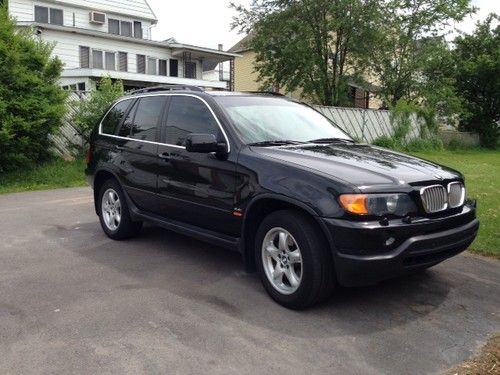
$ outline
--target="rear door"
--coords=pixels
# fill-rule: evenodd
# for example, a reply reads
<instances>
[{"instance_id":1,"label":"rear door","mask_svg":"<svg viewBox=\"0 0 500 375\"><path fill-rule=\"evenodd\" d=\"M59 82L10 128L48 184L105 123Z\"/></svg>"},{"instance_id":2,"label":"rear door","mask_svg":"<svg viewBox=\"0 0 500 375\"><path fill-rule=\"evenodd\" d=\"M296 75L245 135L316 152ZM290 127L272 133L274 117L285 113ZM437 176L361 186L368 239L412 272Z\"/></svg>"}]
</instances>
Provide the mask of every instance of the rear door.
<instances>
[{"instance_id":1,"label":"rear door","mask_svg":"<svg viewBox=\"0 0 500 375\"><path fill-rule=\"evenodd\" d=\"M141 97L136 101L123 122L118 133L121 141L119 149L122 155L122 161L120 166L122 181L129 196L137 207L143 210L151 212L158 212L156 192L157 186L157 164L158 144L160 123L165 110L167 97L159 95Z\"/></svg>"},{"instance_id":2,"label":"rear door","mask_svg":"<svg viewBox=\"0 0 500 375\"><path fill-rule=\"evenodd\" d=\"M214 134L220 142L228 142L222 131L219 123L213 112L205 101L198 97L185 94L171 95L165 130L162 135L162 143L159 147L158 152L160 156L158 170L158 190L160 206L165 216L190 224L231 235L238 233L239 220L232 215L236 176L236 165L225 158L212 153L195 153L187 152L185 148L186 136L191 133Z\"/></svg>"}]
</instances>

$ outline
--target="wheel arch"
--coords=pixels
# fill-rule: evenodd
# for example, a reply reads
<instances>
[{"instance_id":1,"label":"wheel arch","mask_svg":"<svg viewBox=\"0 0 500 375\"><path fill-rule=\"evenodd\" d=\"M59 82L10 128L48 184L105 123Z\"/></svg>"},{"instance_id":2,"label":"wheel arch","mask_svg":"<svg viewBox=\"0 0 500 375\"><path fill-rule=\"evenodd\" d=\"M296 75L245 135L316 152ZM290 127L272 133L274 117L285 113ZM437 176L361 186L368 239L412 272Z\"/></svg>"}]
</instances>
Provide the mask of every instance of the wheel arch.
<instances>
[{"instance_id":1,"label":"wheel arch","mask_svg":"<svg viewBox=\"0 0 500 375\"><path fill-rule=\"evenodd\" d=\"M114 179L118 181L119 181L116 175L111 171L107 169L99 169L95 174L93 183L94 205L95 210L97 215L99 215L98 210L98 196L101 188L105 182L106 181L110 179Z\"/></svg>"},{"instance_id":2,"label":"wheel arch","mask_svg":"<svg viewBox=\"0 0 500 375\"><path fill-rule=\"evenodd\" d=\"M241 250L244 260L245 268L248 272L252 272L256 270L254 251L255 238L258 227L263 218L273 212L286 209L296 210L304 214L314 220L320 229L329 248L329 252L332 253L333 245L333 240L325 225L313 208L300 201L287 197L275 194L262 194L252 200L245 210L244 220L243 224L241 246ZM332 263L333 261L333 253L332 255Z\"/></svg>"}]
</instances>

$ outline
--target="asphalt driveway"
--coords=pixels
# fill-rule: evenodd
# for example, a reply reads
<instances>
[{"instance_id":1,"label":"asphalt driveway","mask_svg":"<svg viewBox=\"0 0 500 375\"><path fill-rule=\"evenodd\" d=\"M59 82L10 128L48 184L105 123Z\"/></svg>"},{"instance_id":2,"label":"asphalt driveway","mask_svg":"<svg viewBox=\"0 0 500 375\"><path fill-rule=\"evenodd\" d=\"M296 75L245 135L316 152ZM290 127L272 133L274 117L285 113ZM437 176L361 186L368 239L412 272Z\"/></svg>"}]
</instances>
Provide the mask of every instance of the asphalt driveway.
<instances>
[{"instance_id":1,"label":"asphalt driveway","mask_svg":"<svg viewBox=\"0 0 500 375\"><path fill-rule=\"evenodd\" d=\"M373 287L339 290L330 303L304 312L289 311L276 304L267 297L256 276L243 271L238 255L152 226L145 227L140 237L123 242L114 242L103 235L94 212L90 189L80 188L5 195L0 196L0 373L88 373L248 373L411 374L438 373L468 358L493 334L500 331L500 266L498 262L464 254L417 275L390 281Z\"/></svg>"}]
</instances>

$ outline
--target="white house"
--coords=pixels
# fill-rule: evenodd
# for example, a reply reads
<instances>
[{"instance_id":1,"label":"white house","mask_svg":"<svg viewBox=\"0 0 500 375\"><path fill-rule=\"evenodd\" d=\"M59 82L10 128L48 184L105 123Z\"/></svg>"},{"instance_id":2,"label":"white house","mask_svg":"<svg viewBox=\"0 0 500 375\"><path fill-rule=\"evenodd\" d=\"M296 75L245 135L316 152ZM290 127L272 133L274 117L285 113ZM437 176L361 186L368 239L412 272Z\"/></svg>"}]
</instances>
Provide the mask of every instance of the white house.
<instances>
[{"instance_id":1,"label":"white house","mask_svg":"<svg viewBox=\"0 0 500 375\"><path fill-rule=\"evenodd\" d=\"M61 85L66 88L76 90L90 90L100 78L108 75L113 78L123 80L126 89L138 88L162 84L177 84L194 85L216 89L233 88L233 83L225 80L203 78L203 64L216 64L226 61L232 62L238 55L229 52L179 43L173 38L162 41L151 41L151 29L157 22L157 18L146 0L8 0L9 13L16 18L19 27L32 27L34 32L43 40L54 43L53 54L58 56L64 64ZM188 15L178 15L178 17L188 17Z\"/></svg>"}]
</instances>

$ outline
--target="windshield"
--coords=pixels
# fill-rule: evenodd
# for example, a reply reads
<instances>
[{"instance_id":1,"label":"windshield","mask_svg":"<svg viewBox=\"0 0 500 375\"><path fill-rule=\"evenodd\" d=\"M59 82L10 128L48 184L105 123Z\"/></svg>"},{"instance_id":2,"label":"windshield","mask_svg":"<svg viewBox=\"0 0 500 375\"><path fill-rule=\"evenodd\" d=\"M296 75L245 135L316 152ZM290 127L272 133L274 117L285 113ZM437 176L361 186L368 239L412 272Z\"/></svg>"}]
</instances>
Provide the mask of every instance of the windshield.
<instances>
[{"instance_id":1,"label":"windshield","mask_svg":"<svg viewBox=\"0 0 500 375\"><path fill-rule=\"evenodd\" d=\"M351 140L351 138L338 128L325 117L307 106L280 98L258 97L217 97L216 99L231 119L244 142L248 144L272 141L285 141L306 142L317 139L327 138Z\"/></svg>"}]
</instances>

